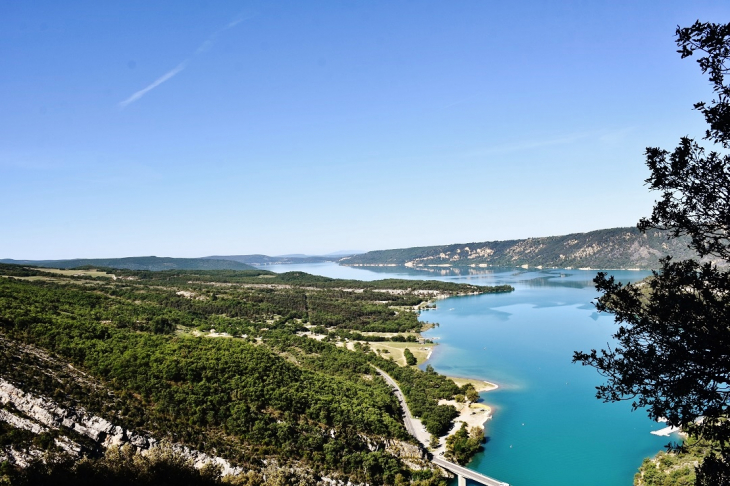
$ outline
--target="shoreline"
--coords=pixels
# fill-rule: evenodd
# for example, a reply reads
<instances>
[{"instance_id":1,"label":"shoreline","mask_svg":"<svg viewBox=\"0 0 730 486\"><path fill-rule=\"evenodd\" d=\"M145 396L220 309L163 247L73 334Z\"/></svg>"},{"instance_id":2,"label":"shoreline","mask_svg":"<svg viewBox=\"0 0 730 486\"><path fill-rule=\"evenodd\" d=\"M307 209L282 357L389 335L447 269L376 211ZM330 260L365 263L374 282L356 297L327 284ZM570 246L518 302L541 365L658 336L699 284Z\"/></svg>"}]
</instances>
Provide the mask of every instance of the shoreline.
<instances>
[{"instance_id":1,"label":"shoreline","mask_svg":"<svg viewBox=\"0 0 730 486\"><path fill-rule=\"evenodd\" d=\"M463 386L468 383L472 384L477 392L486 392L495 390L499 388L498 384L484 380L444 375L445 376L455 382L459 387Z\"/></svg>"},{"instance_id":2,"label":"shoreline","mask_svg":"<svg viewBox=\"0 0 730 486\"><path fill-rule=\"evenodd\" d=\"M469 402L458 403L454 400L440 400L438 405L450 405L454 406L459 414L453 421L453 425L447 434L439 438L439 446L431 451L435 455L443 455L446 451L446 439L456 433L462 427L462 423L465 423L469 429L476 427L484 429L485 425L492 417L493 408L485 403L481 403L481 396L480 401L475 403ZM446 376L460 386L467 383L472 383L478 393L491 391L500 387L496 384L482 380L472 380L464 378Z\"/></svg>"},{"instance_id":3,"label":"shoreline","mask_svg":"<svg viewBox=\"0 0 730 486\"><path fill-rule=\"evenodd\" d=\"M430 264L408 265L407 263L399 264L351 264L336 262L339 266L355 268L358 267L404 267L416 270L421 270L427 272L431 269L469 269L478 268L482 269L489 268L507 269L512 270L516 269L523 270L562 270L601 271L651 271L653 268L643 268L639 267L625 268L604 268L582 267L562 267L524 264L522 265L503 265L481 264L456 265L454 264Z\"/></svg>"},{"instance_id":4,"label":"shoreline","mask_svg":"<svg viewBox=\"0 0 730 486\"><path fill-rule=\"evenodd\" d=\"M439 447L430 450L435 455L443 455L446 451L446 439L456 433L465 422L468 428L477 427L484 429L486 422L492 419L493 408L485 403L482 403L482 397L479 401L475 403L467 402L459 403L454 400L440 400L438 405L450 405L454 406L459 414L453 421L453 425L447 434L439 438ZM457 386L461 387L469 383L473 385L476 391L481 394L498 389L499 385L495 383L484 380L465 377L450 376L444 374L445 377L453 381ZM421 333L434 327L434 323L424 323L425 326L417 333L420 338L425 338ZM434 342L434 346L430 349L426 358L422 364L426 364L432 356L434 348L441 343ZM436 301L441 299L434 299L427 302L427 306L436 305ZM431 324L426 328L425 324Z\"/></svg>"}]
</instances>

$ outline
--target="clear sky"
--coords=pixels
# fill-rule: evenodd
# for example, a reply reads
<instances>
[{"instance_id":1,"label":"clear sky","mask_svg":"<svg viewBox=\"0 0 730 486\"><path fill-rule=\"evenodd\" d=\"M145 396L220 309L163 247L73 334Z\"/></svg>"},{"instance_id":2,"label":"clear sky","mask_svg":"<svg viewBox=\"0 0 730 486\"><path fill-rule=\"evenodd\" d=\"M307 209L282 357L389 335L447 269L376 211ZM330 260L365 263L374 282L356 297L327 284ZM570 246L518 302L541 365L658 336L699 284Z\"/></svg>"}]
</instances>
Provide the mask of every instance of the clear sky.
<instances>
[{"instance_id":1,"label":"clear sky","mask_svg":"<svg viewBox=\"0 0 730 486\"><path fill-rule=\"evenodd\" d=\"M701 136L705 125L691 104L711 97L709 85L693 60L681 60L674 44L674 30L695 20L730 23L730 2L724 1L524 1L266 1L232 2L210 1L0 2L0 258L41 259L151 255L185 257L225 254L323 253L544 236L631 225L649 213L655 196L646 190L643 152L648 145L672 149L682 135Z\"/></svg>"}]
</instances>

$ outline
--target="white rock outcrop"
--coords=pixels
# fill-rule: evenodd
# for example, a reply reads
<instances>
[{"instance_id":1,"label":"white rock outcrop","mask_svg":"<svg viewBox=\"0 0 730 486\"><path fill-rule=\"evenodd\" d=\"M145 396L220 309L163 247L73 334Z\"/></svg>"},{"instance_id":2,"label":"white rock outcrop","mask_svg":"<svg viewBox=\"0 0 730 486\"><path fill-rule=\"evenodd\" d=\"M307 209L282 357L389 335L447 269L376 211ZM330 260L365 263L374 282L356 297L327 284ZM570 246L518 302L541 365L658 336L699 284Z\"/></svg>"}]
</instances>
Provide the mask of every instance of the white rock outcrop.
<instances>
[{"instance_id":1,"label":"white rock outcrop","mask_svg":"<svg viewBox=\"0 0 730 486\"><path fill-rule=\"evenodd\" d=\"M72 430L79 434L90 438L104 448L129 444L142 453L160 445L158 441L152 437L117 426L105 419L88 413L84 408L67 409L44 397L38 397L24 391L0 377L0 405L10 405L30 419L21 417L7 410L0 409L0 420L20 429L28 430L36 434L58 429L62 426ZM172 449L193 462L196 468L201 468L210 463L220 466L223 475L237 475L243 472L242 468L232 466L228 461L220 457L212 456L180 444L172 444ZM70 439L63 437L55 442L70 454L79 455L82 448ZM26 453L21 453L9 448L4 454L15 463L22 466L29 460Z\"/></svg>"}]
</instances>

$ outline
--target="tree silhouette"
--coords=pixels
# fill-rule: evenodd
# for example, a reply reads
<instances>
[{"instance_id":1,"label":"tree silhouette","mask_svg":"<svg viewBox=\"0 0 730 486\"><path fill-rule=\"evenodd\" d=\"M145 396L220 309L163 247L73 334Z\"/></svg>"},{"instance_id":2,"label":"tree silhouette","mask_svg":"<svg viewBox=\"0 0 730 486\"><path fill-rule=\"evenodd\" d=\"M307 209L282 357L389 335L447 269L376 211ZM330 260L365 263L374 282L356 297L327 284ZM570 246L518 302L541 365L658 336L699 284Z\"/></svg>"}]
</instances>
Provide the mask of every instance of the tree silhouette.
<instances>
[{"instance_id":1,"label":"tree silhouette","mask_svg":"<svg viewBox=\"0 0 730 486\"><path fill-rule=\"evenodd\" d=\"M730 147L730 86L725 82L730 56L730 24L697 23L687 28L676 28L677 42L682 59L700 53L698 63L703 73L708 74L715 96L712 101L695 103L694 107L703 114L709 126L704 138L718 149L708 152L691 138L684 137L672 152L657 148L646 149L646 162L652 174L646 181L651 190L662 193L650 217L641 219L637 227L644 232L656 229L669 230L674 237L686 235L692 239L690 245L702 259L674 261L669 256L661 261L663 267L646 283L622 285L604 273L599 273L594 281L597 289L603 293L595 305L599 311L612 312L619 327L614 336L617 342L614 349L575 353L573 361L595 367L608 381L597 388L597 397L606 401L631 400L634 408L646 407L651 419L665 417L669 425L680 426L691 435L714 441L719 446L697 468L697 485L730 485L730 290L730 276L725 268L730 261L730 156L722 152Z\"/></svg>"}]
</instances>

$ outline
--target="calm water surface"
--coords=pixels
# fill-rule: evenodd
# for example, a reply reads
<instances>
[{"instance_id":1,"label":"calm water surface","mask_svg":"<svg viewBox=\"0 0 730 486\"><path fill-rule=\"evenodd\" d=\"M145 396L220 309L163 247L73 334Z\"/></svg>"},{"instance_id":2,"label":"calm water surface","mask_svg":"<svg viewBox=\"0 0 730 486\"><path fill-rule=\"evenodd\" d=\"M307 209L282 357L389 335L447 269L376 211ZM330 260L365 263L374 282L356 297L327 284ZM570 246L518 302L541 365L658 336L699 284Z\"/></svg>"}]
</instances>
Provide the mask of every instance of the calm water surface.
<instances>
[{"instance_id":1,"label":"calm water surface","mask_svg":"<svg viewBox=\"0 0 730 486\"><path fill-rule=\"evenodd\" d=\"M565 270L473 269L424 272L398 267L381 267L369 270L327 264L279 265L264 267L279 272L295 270L332 277L370 280L384 278L430 279L487 285L512 284L516 290L509 294L486 295L451 298L437 302L437 309L421 313L422 320L440 324L423 334L438 342L429 362L440 374L481 379L497 383L500 389L482 394L483 401L493 407L494 418L485 425L487 444L468 467L516 486L541 485L581 486L585 485L608 486L631 485L637 468L645 457L652 456L668 442L677 438L656 437L649 432L664 427L649 420L642 409L632 413L630 403L605 404L595 398L595 386L603 381L594 369L571 364L573 351L605 348L615 327L611 315L597 315L591 302L597 295L592 283L595 271ZM643 279L649 272L612 271L619 281L625 282Z\"/></svg>"}]
</instances>

